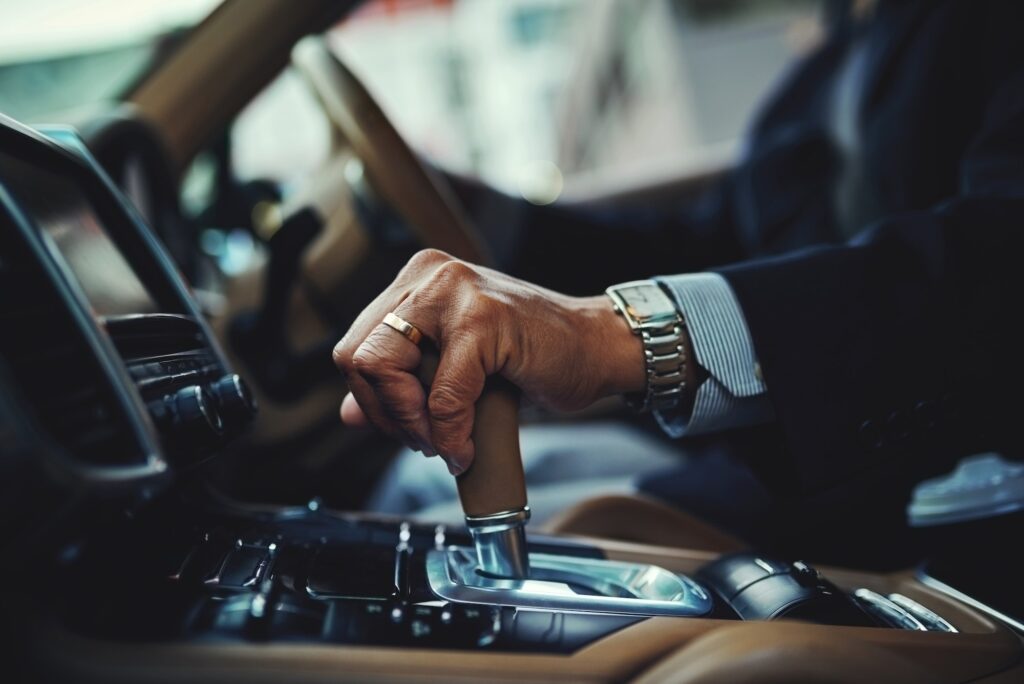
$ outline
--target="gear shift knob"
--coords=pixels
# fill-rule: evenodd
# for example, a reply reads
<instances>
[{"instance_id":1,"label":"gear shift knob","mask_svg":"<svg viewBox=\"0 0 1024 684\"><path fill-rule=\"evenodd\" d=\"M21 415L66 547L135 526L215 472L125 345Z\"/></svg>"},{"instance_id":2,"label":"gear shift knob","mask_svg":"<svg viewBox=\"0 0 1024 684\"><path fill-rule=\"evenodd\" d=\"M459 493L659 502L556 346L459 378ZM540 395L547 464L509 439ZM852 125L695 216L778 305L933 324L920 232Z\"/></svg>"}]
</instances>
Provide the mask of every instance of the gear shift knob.
<instances>
[{"instance_id":1,"label":"gear shift knob","mask_svg":"<svg viewBox=\"0 0 1024 684\"><path fill-rule=\"evenodd\" d=\"M475 446L475 458L470 467L457 477L458 494L466 517L466 524L473 538L481 571L492 576L521 579L529 576L529 563L524 527L530 516L526 493L525 479L519 444L519 425L518 421L519 391L504 378L494 376L489 379L477 403L472 436ZM438 360L436 354L424 349L420 378L428 385L436 370Z\"/></svg>"},{"instance_id":2,"label":"gear shift knob","mask_svg":"<svg viewBox=\"0 0 1024 684\"><path fill-rule=\"evenodd\" d=\"M498 577L525 578L530 574L524 526L529 519L524 472L519 445L519 426L518 419L519 391L502 377L492 377L488 382L476 406L473 434L476 455L469 469L457 477L457 485L468 528L474 540L481 571Z\"/></svg>"}]
</instances>

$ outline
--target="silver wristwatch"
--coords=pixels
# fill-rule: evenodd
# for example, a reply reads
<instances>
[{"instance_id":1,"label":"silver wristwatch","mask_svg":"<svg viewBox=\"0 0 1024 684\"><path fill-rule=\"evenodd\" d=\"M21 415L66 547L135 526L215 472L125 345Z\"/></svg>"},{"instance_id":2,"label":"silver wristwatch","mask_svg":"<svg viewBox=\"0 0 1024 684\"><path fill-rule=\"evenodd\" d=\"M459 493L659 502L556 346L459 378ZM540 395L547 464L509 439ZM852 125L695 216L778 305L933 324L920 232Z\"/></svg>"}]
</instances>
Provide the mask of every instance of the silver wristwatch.
<instances>
[{"instance_id":1,"label":"silver wristwatch","mask_svg":"<svg viewBox=\"0 0 1024 684\"><path fill-rule=\"evenodd\" d=\"M686 367L688 362L683 342L684 319L672 301L659 284L650 279L619 284L608 288L605 293L610 297L617 312L623 316L634 333L642 338L646 363L647 389L641 394L626 397L627 403L637 410L670 410L679 406L686 394Z\"/></svg>"}]
</instances>

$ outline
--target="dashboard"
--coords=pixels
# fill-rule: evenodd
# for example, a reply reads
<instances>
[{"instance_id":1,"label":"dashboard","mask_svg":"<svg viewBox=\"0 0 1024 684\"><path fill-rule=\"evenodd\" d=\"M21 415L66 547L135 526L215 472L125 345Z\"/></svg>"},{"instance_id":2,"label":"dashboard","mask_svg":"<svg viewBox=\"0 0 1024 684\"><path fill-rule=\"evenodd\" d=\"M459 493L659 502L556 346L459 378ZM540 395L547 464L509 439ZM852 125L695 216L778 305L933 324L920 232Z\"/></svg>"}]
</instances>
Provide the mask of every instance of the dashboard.
<instances>
[{"instance_id":1,"label":"dashboard","mask_svg":"<svg viewBox=\"0 0 1024 684\"><path fill-rule=\"evenodd\" d=\"M158 305L116 245L87 197L70 179L0 151L0 173L27 216L37 227L50 252L63 263L81 288L94 313L101 317L115 315L156 313Z\"/></svg>"},{"instance_id":2,"label":"dashboard","mask_svg":"<svg viewBox=\"0 0 1024 684\"><path fill-rule=\"evenodd\" d=\"M6 389L20 395L17 404L54 453L53 467L92 483L121 483L166 476L169 471L202 461L251 420L257 407L243 380L232 372L169 255L104 173L72 129L50 128L41 133L0 117L0 200L3 228L0 274L4 284L0 315L5 331L0 346L0 361L11 381Z\"/></svg>"}]
</instances>

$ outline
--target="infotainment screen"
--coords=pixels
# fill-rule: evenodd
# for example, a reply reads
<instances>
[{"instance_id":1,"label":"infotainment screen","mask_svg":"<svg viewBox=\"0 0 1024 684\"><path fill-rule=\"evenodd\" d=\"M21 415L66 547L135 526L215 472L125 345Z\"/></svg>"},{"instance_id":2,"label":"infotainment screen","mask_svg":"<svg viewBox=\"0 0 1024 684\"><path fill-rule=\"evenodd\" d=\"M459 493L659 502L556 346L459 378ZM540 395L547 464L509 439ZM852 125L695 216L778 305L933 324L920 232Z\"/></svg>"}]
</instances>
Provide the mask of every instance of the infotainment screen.
<instances>
[{"instance_id":1,"label":"infotainment screen","mask_svg":"<svg viewBox=\"0 0 1024 684\"><path fill-rule=\"evenodd\" d=\"M155 312L157 308L153 298L109 235L86 195L69 179L49 170L38 167L0 151L0 179L14 195L17 202L48 238L79 283L95 313L101 316Z\"/></svg>"}]
</instances>

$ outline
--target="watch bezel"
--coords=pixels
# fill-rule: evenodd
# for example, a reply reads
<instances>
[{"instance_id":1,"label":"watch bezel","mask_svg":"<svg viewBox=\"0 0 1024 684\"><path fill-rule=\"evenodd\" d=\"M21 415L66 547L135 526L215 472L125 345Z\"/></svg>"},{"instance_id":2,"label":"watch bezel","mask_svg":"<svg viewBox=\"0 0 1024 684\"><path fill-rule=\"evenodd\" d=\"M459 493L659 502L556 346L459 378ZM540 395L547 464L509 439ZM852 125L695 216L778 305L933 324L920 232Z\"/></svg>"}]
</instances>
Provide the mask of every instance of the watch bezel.
<instances>
[{"instance_id":1,"label":"watch bezel","mask_svg":"<svg viewBox=\"0 0 1024 684\"><path fill-rule=\"evenodd\" d=\"M631 329L638 334L642 330L658 329L676 322L679 318L679 314L672 300L655 281L632 281L615 285L606 289L606 294L610 297L617 312L625 318ZM641 315L623 295L623 291L640 288L656 292L659 303L664 303L664 309L647 315Z\"/></svg>"}]
</instances>

